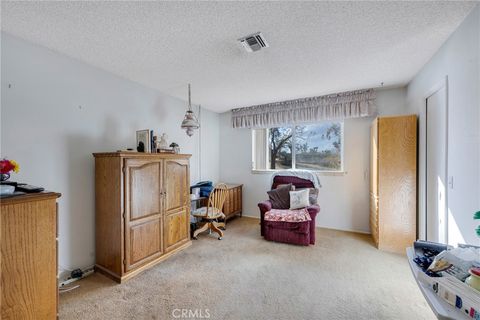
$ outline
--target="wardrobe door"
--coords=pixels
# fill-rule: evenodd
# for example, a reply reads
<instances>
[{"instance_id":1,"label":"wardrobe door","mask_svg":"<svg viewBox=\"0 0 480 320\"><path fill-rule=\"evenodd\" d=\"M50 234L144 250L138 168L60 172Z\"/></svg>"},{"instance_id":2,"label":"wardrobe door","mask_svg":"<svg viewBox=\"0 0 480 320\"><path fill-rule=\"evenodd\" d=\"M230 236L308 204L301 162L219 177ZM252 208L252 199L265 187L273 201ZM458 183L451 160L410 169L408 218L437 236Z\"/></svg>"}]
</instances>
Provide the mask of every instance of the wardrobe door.
<instances>
[{"instance_id":1,"label":"wardrobe door","mask_svg":"<svg viewBox=\"0 0 480 320\"><path fill-rule=\"evenodd\" d=\"M163 160L125 159L125 262L125 270L128 271L156 258L162 254L163 250L163 241L162 237L163 227L162 210L163 204L162 191L163 169Z\"/></svg>"},{"instance_id":2,"label":"wardrobe door","mask_svg":"<svg viewBox=\"0 0 480 320\"><path fill-rule=\"evenodd\" d=\"M378 135L378 119L375 119L372 124L371 129L371 134L370 175L370 228L372 236L377 247L378 245L378 150L379 146Z\"/></svg>"},{"instance_id":3,"label":"wardrobe door","mask_svg":"<svg viewBox=\"0 0 480 320\"><path fill-rule=\"evenodd\" d=\"M416 184L417 174L416 170L417 156L417 120L415 115L409 116L385 117L379 119L378 127L379 145L378 166L379 182L378 195L379 203L378 207L379 213L378 221L379 235L379 248L385 250L404 254L407 247L411 246L416 239Z\"/></svg>"},{"instance_id":4,"label":"wardrobe door","mask_svg":"<svg viewBox=\"0 0 480 320\"><path fill-rule=\"evenodd\" d=\"M164 233L165 251L169 251L173 249L187 241L189 237L189 217L190 213L189 188L189 164L188 160L182 159L165 159L164 187L165 193L165 222Z\"/></svg>"}]
</instances>

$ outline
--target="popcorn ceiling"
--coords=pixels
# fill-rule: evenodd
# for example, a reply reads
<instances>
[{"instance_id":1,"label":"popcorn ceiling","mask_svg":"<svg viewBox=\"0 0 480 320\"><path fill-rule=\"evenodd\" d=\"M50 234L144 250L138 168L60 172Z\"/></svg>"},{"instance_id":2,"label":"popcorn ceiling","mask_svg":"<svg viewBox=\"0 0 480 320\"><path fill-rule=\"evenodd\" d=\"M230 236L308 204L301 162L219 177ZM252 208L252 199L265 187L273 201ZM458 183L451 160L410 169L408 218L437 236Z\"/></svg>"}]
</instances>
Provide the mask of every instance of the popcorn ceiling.
<instances>
[{"instance_id":1,"label":"popcorn ceiling","mask_svg":"<svg viewBox=\"0 0 480 320\"><path fill-rule=\"evenodd\" d=\"M3 31L59 52L120 76L183 99L187 99L187 82L192 83L192 98L194 102L219 113L233 108L379 86L382 81L387 86L401 86L406 84L434 54L476 4L472 2L223 2L2 2L1 23ZM255 53L247 53L235 39L258 31L263 33L271 47Z\"/></svg>"}]
</instances>

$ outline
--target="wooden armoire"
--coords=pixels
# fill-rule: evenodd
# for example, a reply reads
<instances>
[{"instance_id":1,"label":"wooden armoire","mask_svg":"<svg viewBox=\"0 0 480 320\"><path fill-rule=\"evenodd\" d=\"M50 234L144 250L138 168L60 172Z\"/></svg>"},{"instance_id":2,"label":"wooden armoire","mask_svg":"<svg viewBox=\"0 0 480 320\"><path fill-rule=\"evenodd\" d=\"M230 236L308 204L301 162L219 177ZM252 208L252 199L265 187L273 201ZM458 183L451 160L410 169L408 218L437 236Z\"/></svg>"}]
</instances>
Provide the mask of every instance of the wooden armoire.
<instances>
[{"instance_id":1,"label":"wooden armoire","mask_svg":"<svg viewBox=\"0 0 480 320\"><path fill-rule=\"evenodd\" d=\"M115 152L113 153L95 153L96 235L96 270L120 282L125 280L154 265L191 244L189 233L190 202L189 197L189 154L155 154L131 152Z\"/></svg>"},{"instance_id":2,"label":"wooden armoire","mask_svg":"<svg viewBox=\"0 0 480 320\"><path fill-rule=\"evenodd\" d=\"M370 227L373 239L377 247L382 250L404 254L407 247L412 246L417 234L417 115L408 115L406 116L399 116L379 117L375 119L371 127L370 209Z\"/></svg>"}]
</instances>

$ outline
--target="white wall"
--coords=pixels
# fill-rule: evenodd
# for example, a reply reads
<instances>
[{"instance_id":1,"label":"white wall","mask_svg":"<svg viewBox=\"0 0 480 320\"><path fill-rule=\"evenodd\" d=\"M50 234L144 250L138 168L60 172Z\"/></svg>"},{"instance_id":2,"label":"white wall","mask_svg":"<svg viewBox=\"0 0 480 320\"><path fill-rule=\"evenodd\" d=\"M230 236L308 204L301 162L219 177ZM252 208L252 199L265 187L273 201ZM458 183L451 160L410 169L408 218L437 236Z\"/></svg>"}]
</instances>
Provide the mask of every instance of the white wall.
<instances>
[{"instance_id":1,"label":"white wall","mask_svg":"<svg viewBox=\"0 0 480 320\"><path fill-rule=\"evenodd\" d=\"M420 138L419 161L420 165L419 182L420 231L423 237L425 228L424 220L425 192L425 170L424 166L425 160L425 102L426 94L435 86L448 76L448 110L449 114L448 129L448 146L449 150L448 161L448 175L453 177L454 181L453 189L448 189L449 229L448 239L450 243L455 244L463 242L480 244L474 232L475 225L472 219L473 212L480 210L480 4L476 7L440 49L407 86L407 104L410 112L419 114L420 122Z\"/></svg>"},{"instance_id":2,"label":"white wall","mask_svg":"<svg viewBox=\"0 0 480 320\"><path fill-rule=\"evenodd\" d=\"M320 191L319 200L321 212L316 221L318 226L337 229L364 232L369 232L369 178L370 126L373 118L345 120L344 129L344 159L345 175L321 175L320 179L323 186ZM245 216L259 217L257 203L268 198L266 192L269 188L271 174L260 174L251 172L252 151L251 140L251 129L232 129L230 112L221 113L220 128L221 135L220 144L220 179L225 182L244 183L244 194L243 203ZM406 110L405 102L406 92L404 88L377 90L377 106L379 115L387 115L404 114Z\"/></svg>"},{"instance_id":3,"label":"white wall","mask_svg":"<svg viewBox=\"0 0 480 320\"><path fill-rule=\"evenodd\" d=\"M199 135L201 142L199 146L201 157L201 169L199 174L195 181L196 182L203 180L210 180L217 183L219 179L220 169L220 127L219 129L220 114L202 108L199 117L199 121L201 122L201 126Z\"/></svg>"},{"instance_id":4,"label":"white wall","mask_svg":"<svg viewBox=\"0 0 480 320\"><path fill-rule=\"evenodd\" d=\"M1 156L18 160L22 171L11 179L44 187L61 193L59 212L60 239L59 261L61 268L85 267L94 264L94 160L91 152L112 151L135 146L135 130L151 128L157 133L167 132L170 141L179 143L182 153L191 153L191 180L210 179L217 181L219 176L219 115L202 108L201 114L202 130L202 155L201 178L199 167L200 134L196 132L190 139L179 127L186 109L186 103L65 56L2 33L1 44L2 55L1 60Z\"/></svg>"}]
</instances>

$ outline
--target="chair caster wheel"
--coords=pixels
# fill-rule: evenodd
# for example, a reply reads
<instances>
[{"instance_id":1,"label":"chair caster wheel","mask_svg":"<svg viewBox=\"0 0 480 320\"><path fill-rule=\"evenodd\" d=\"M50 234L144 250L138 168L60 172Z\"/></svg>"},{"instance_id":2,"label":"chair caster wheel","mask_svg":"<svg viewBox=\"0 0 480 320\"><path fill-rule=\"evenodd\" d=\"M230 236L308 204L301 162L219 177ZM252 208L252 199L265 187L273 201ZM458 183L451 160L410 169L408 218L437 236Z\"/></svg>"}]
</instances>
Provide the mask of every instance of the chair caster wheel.
<instances>
[{"instance_id":1,"label":"chair caster wheel","mask_svg":"<svg viewBox=\"0 0 480 320\"><path fill-rule=\"evenodd\" d=\"M198 238L196 237L191 238L194 240L198 240Z\"/></svg>"},{"instance_id":2,"label":"chair caster wheel","mask_svg":"<svg viewBox=\"0 0 480 320\"><path fill-rule=\"evenodd\" d=\"M218 237L218 240L222 240L222 237Z\"/></svg>"}]
</instances>

